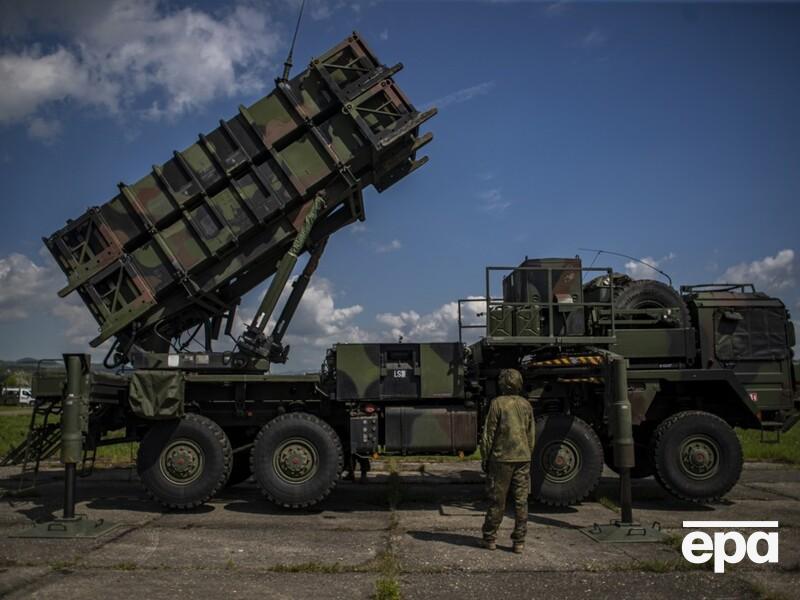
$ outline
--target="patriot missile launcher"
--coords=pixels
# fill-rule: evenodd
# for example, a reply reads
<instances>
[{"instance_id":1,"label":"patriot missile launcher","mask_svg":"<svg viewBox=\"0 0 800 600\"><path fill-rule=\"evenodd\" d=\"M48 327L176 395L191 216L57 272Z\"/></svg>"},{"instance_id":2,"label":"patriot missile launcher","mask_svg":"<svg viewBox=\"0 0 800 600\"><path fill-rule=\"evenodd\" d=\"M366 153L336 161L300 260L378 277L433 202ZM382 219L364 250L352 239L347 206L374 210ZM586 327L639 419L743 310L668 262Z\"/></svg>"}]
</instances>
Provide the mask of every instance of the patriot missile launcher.
<instances>
[{"instance_id":1,"label":"patriot missile launcher","mask_svg":"<svg viewBox=\"0 0 800 600\"><path fill-rule=\"evenodd\" d=\"M191 329L204 329L207 348L219 336L224 320L228 334L240 297L272 276L272 283L264 302L237 344L235 356L225 364L266 368L268 360L285 362L286 352L280 341L330 234L364 217L363 190L371 185L380 193L424 164L428 157L417 158L417 151L432 139L432 134L420 134L420 125L436 114L436 108L418 112L392 78L403 66L383 66L359 35L355 33L311 63L307 69L290 80L278 79L273 92L249 106L239 106L238 113L160 165L133 184L119 183L117 193L105 204L92 208L43 241L69 280L59 295L78 294L100 327L92 347L114 337L116 342L106 364L119 365L131 359L137 366L155 364L161 359L145 353L167 353L172 340ZM270 336L264 331L299 255L307 250L311 255L308 269ZM207 366L222 366L211 359Z\"/></svg>"},{"instance_id":2,"label":"patriot missile launcher","mask_svg":"<svg viewBox=\"0 0 800 600\"><path fill-rule=\"evenodd\" d=\"M578 258L528 258L516 267L486 267L484 295L458 302L459 341L338 344L329 350L319 374L270 375L269 365L287 359L283 337L331 234L364 216L362 191L370 185L382 191L426 162L415 153L432 138L418 129L436 110L417 111L391 79L401 66L383 67L355 33L292 80L278 79L275 90L131 185L120 184L118 194L45 240L69 279L62 293L78 292L101 328L93 346L114 338L107 367L132 362L135 370L116 374L92 372L87 356L66 355L66 374L38 373L34 383L43 425L32 425L26 446L10 455L39 458L58 445L46 417L70 409L63 421L66 463L76 464L81 441L91 457L99 445L136 440L138 476L151 496L169 508L191 508L251 476L268 499L287 508L309 507L331 494L348 462L350 471L376 454L472 454L502 368L520 369L537 419L537 441L532 463L532 496L553 506L577 503L595 491L606 463L621 474L622 524L586 532L596 539L660 539L632 521L630 478L654 476L667 491L684 500L709 503L725 495L739 478L743 453L733 427L760 429L764 440L788 430L800 419L798 368L792 363L795 332L785 304L744 284L688 286L677 291L662 282L630 279L607 268L584 268ZM243 294L272 277L261 304L229 352L214 352L212 342L232 329L234 312ZM300 255L310 254L277 319L271 318ZM464 323L460 310L465 303L478 303L482 321ZM461 333L479 333L481 339L466 347ZM187 351L202 330L204 351ZM124 428L125 438L106 435Z\"/></svg>"},{"instance_id":3,"label":"patriot missile launcher","mask_svg":"<svg viewBox=\"0 0 800 600\"><path fill-rule=\"evenodd\" d=\"M41 397L26 445L13 456L35 457L34 474L41 458L67 442L67 498L74 498L75 463L90 471L97 447L111 442L105 434L123 428L127 435L113 440L140 441L137 466L146 491L167 507L186 508L205 502L225 485L232 485L256 474L267 497L284 506L307 506L324 498L335 486L346 460L342 443L349 425L346 406L332 415L329 396L319 387L320 375L270 375L270 363L286 361L289 348L281 342L331 234L365 217L363 191L371 186L380 193L428 162L416 153L433 138L431 133L420 133L420 126L437 113L436 109L417 110L393 79L403 65L384 66L356 32L288 79L288 65L271 93L238 112L132 184L120 183L116 194L106 203L92 209L43 240L69 281L59 295L77 293L98 324L100 334L90 342L95 347L112 339L104 366L113 369L131 363L135 369L118 374L91 371L89 356L65 356L66 370L42 370L36 378ZM241 332L234 332L235 312L243 295L269 279L269 286L258 309ZM81 419L62 419L60 439L47 419L69 402ZM212 344L224 333L236 338L232 350L215 352ZM307 252L309 261L284 296L299 257ZM189 351L190 342L203 340L203 352ZM79 462L75 440L82 440L86 452ZM272 318L280 298L286 297L281 313ZM250 457L255 441L260 440L260 454ZM294 443L281 436L288 431Z\"/></svg>"}]
</instances>

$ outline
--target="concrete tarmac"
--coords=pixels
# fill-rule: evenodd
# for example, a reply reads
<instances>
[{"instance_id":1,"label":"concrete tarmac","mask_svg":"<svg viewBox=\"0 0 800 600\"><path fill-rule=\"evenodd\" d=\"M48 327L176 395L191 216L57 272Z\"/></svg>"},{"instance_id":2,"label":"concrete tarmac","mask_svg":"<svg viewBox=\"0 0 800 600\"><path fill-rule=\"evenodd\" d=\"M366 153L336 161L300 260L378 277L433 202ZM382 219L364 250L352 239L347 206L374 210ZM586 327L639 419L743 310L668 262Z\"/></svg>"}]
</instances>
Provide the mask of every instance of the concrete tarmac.
<instances>
[{"instance_id":1,"label":"concrete tarmac","mask_svg":"<svg viewBox=\"0 0 800 600\"><path fill-rule=\"evenodd\" d=\"M436 464L394 463L391 475L386 464L377 463L365 484L342 481L330 498L314 510L291 512L270 505L251 481L228 489L205 506L190 512L165 512L143 492L134 470L105 468L78 482L78 512L122 526L105 536L89 540L18 539L10 535L61 515L61 471L49 469L40 475L38 496L0 498L0 596L11 598L100 598L157 600L163 598L311 598L318 599L390 597L394 590L407 599L548 598L795 598L800 587L800 469L765 463L747 463L741 481L721 504L699 506L671 499L652 478L634 482L634 517L644 524L658 523L670 536L664 544L599 544L584 535L580 528L614 520L618 479L608 471L594 498L578 506L556 509L532 503L527 547L521 556L510 552L511 517L504 519L498 550L491 552L478 547L483 514L482 474L475 462L462 461ZM745 561L716 575L709 565L697 567L684 560L680 552L683 520L779 520L779 564L755 564ZM0 468L0 488L13 488L15 468Z\"/></svg>"}]
</instances>

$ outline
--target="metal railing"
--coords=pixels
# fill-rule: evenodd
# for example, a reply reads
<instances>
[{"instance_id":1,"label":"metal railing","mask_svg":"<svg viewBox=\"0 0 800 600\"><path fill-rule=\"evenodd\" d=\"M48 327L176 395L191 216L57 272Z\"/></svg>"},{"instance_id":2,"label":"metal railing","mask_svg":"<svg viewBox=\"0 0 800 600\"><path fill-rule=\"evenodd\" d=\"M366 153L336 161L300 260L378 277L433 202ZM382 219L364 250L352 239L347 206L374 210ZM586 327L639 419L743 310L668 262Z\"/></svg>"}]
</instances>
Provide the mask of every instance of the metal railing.
<instances>
[{"instance_id":1,"label":"metal railing","mask_svg":"<svg viewBox=\"0 0 800 600\"><path fill-rule=\"evenodd\" d=\"M458 299L458 314L459 342L463 343L464 330L482 329L484 337L495 343L506 341L510 343L555 344L614 343L616 334L616 311L613 300L613 271L609 268L557 267L516 267L490 266L485 268L485 295L481 298ZM547 319L547 335L514 335L513 322L511 336L490 336L490 321L493 308L502 306L532 308ZM519 301L512 301L491 296L492 274L499 272L511 274L518 272L545 272L547 287L545 297ZM580 290L579 301L572 299L568 302L559 302L556 296L554 276L555 271L580 273L579 286L583 286L583 273L607 274L608 278L609 300L590 302L583 300L583 289ZM556 313L583 312L583 327L579 334L566 333L566 317L563 324L565 331L564 335L556 335ZM463 306L475 302L484 304L484 312L478 312L475 316L484 318L481 323L465 323ZM590 326L598 323L598 318L590 319L590 314L595 310L604 314L603 328L598 336L589 331ZM569 311L563 309L569 305Z\"/></svg>"},{"instance_id":2,"label":"metal railing","mask_svg":"<svg viewBox=\"0 0 800 600\"><path fill-rule=\"evenodd\" d=\"M724 292L757 293L754 284L750 283L743 284L723 283L710 283L706 284L684 285L680 287L680 294L691 294L699 292Z\"/></svg>"}]
</instances>

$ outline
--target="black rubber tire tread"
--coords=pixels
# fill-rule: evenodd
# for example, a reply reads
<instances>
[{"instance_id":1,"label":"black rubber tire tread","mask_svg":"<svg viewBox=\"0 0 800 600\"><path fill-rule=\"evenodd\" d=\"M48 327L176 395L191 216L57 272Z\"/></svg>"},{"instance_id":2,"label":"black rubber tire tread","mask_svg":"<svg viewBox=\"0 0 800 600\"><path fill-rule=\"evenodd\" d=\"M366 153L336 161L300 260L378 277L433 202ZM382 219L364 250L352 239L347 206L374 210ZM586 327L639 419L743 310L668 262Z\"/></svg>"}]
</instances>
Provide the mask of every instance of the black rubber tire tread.
<instances>
[{"instance_id":1,"label":"black rubber tire tread","mask_svg":"<svg viewBox=\"0 0 800 600\"><path fill-rule=\"evenodd\" d=\"M659 281L646 279L642 280L635 280L627 284L615 299L615 307L619 309L633 309L640 308L644 304L655 304L663 308L678 307L678 312L677 318L681 327L688 327L690 323L690 317L688 307L678 292L671 287Z\"/></svg>"},{"instance_id":2,"label":"black rubber tire tread","mask_svg":"<svg viewBox=\"0 0 800 600\"><path fill-rule=\"evenodd\" d=\"M227 436L220 426L209 418L193 413L188 413L179 420L162 421L151 427L140 443L137 456L137 470L141 481L148 495L162 505L168 508L185 510L194 508L203 504L216 495L224 486L229 478L233 461L232 448ZM161 451L169 440L180 437L189 438L200 444L205 453L205 463L208 467L198 480L186 486L178 487L166 481L161 474L159 466Z\"/></svg>"},{"instance_id":3,"label":"black rubber tire tread","mask_svg":"<svg viewBox=\"0 0 800 600\"><path fill-rule=\"evenodd\" d=\"M531 494L536 501L551 506L566 506L580 502L592 493L599 484L603 469L604 461L603 447L599 438L590 425L578 417L562 414L542 415L536 419L536 441L531 468ZM541 463L541 451L548 442L569 438L581 451L582 468L579 474L572 480L562 485L546 480Z\"/></svg>"},{"instance_id":4,"label":"black rubber tire tread","mask_svg":"<svg viewBox=\"0 0 800 600\"><path fill-rule=\"evenodd\" d=\"M728 493L739 480L743 466L743 453L740 441L728 423L716 415L702 411L691 410L677 413L662 421L656 429L652 441L652 454L656 480L668 492L679 499L700 504L718 501ZM676 445L689 433L698 431L714 437L719 445L721 465L719 476L707 481L694 481L681 474L680 465L670 459L678 456Z\"/></svg>"},{"instance_id":5,"label":"black rubber tire tread","mask_svg":"<svg viewBox=\"0 0 800 600\"><path fill-rule=\"evenodd\" d=\"M310 507L324 500L336 486L344 466L344 453L339 435L325 422L310 413L294 412L279 415L262 427L257 436L250 455L250 466L255 480L265 497L272 503L285 508L297 509ZM276 477L272 468L272 455L277 444L284 439L293 436L304 437L315 445L320 461L320 466L316 476L310 481L299 485L289 484Z\"/></svg>"}]
</instances>

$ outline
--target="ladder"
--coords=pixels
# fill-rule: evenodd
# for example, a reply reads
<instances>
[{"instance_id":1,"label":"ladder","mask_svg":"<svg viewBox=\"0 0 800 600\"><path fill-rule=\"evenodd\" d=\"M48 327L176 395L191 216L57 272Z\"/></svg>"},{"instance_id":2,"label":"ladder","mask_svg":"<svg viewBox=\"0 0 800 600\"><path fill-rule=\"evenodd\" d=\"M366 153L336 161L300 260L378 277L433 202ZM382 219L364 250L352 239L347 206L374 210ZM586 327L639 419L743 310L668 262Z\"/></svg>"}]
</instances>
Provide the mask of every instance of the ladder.
<instances>
[{"instance_id":1,"label":"ladder","mask_svg":"<svg viewBox=\"0 0 800 600\"><path fill-rule=\"evenodd\" d=\"M59 417L61 412L61 401L51 401L35 402L26 438L19 444L11 449L0 461L0 466L23 465L18 477L18 485L17 492L34 489L41 462L55 454L59 450L61 442L61 430Z\"/></svg>"},{"instance_id":2,"label":"ladder","mask_svg":"<svg viewBox=\"0 0 800 600\"><path fill-rule=\"evenodd\" d=\"M776 421L761 421L760 438L760 443L765 444L775 444L780 442L783 423Z\"/></svg>"}]
</instances>

